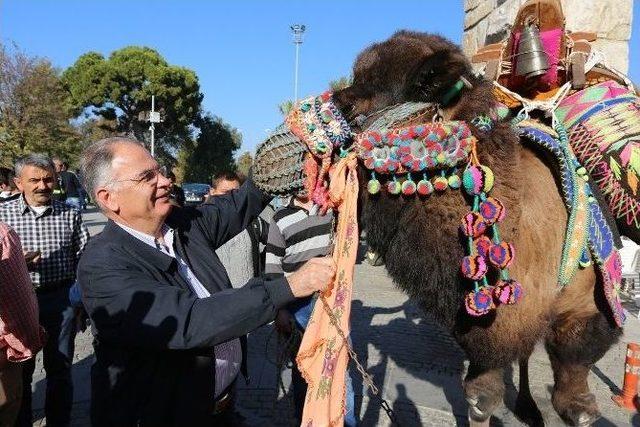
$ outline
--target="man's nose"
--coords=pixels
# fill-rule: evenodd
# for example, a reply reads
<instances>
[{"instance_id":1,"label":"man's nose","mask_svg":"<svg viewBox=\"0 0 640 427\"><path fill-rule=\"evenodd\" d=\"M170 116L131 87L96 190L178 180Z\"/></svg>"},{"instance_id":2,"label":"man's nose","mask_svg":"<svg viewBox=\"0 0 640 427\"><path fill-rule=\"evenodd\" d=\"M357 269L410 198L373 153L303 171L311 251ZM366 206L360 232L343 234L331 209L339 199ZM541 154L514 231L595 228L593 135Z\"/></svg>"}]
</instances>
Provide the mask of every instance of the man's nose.
<instances>
[{"instance_id":1,"label":"man's nose","mask_svg":"<svg viewBox=\"0 0 640 427\"><path fill-rule=\"evenodd\" d=\"M171 184L171 180L163 175L162 173L158 173L158 186L165 187L170 186Z\"/></svg>"}]
</instances>

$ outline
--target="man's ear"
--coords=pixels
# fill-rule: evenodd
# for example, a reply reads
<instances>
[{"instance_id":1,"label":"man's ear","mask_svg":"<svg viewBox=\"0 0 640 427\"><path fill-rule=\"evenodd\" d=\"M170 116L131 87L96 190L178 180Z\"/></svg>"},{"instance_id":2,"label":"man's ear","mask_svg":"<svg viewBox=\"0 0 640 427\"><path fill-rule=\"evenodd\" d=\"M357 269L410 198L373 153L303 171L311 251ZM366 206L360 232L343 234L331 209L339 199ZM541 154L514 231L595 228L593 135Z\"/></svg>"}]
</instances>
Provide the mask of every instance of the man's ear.
<instances>
[{"instance_id":1,"label":"man's ear","mask_svg":"<svg viewBox=\"0 0 640 427\"><path fill-rule=\"evenodd\" d=\"M120 208L116 192L109 191L107 188L99 188L96 193L96 200L98 205L115 213L119 213Z\"/></svg>"},{"instance_id":2,"label":"man's ear","mask_svg":"<svg viewBox=\"0 0 640 427\"><path fill-rule=\"evenodd\" d=\"M24 191L21 180L20 178L16 176L16 177L13 178L17 188L22 192Z\"/></svg>"}]
</instances>

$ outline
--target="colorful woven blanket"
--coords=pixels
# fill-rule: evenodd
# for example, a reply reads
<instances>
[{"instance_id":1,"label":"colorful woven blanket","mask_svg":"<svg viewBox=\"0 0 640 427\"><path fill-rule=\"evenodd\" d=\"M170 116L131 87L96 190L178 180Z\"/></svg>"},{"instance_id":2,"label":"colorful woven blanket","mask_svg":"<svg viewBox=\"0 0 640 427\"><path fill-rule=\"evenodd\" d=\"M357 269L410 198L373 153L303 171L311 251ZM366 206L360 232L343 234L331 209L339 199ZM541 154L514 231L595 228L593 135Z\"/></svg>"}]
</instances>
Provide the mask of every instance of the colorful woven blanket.
<instances>
[{"instance_id":1,"label":"colorful woven blanket","mask_svg":"<svg viewBox=\"0 0 640 427\"><path fill-rule=\"evenodd\" d=\"M613 81L606 81L580 91L564 99L555 112L556 116L569 131L569 141L579 161L588 171L605 197L622 233L633 239L636 243L640 242L640 98L627 88Z\"/></svg>"},{"instance_id":2,"label":"colorful woven blanket","mask_svg":"<svg viewBox=\"0 0 640 427\"><path fill-rule=\"evenodd\" d=\"M521 136L550 154L557 162L561 179L561 190L569 215L562 260L558 281L561 286L567 285L580 266L587 266L593 259L598 274L604 287L604 294L616 324L621 327L626 319L618 295L622 277L622 268L620 256L616 247L616 235L605 216L587 181L582 178L585 174L568 144L563 141L563 128L558 129L559 139L539 128L531 127L522 122L518 127Z\"/></svg>"}]
</instances>

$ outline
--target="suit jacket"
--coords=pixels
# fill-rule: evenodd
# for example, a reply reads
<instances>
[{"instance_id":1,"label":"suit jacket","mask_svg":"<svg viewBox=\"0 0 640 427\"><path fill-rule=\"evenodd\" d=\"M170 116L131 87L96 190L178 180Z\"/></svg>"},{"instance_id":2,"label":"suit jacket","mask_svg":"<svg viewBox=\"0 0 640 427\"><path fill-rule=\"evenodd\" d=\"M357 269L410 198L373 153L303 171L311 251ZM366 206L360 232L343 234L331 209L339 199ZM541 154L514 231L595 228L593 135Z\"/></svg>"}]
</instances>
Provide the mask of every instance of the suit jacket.
<instances>
[{"instance_id":1,"label":"suit jacket","mask_svg":"<svg viewBox=\"0 0 640 427\"><path fill-rule=\"evenodd\" d=\"M177 261L135 238L110 220L102 233L90 241L79 263L78 278L82 291L84 304L92 320L96 361L92 368L92 425L97 426L188 426L211 425L210 417L214 396L215 359L212 346L241 336L273 319L278 309L294 299L286 279L274 280L252 279L242 288L232 289L226 272L214 250L246 227L259 213L267 201L250 180L239 189L199 208L174 208L166 223L176 230L176 251L190 266L193 272L213 296L199 300L178 272Z\"/></svg>"}]
</instances>

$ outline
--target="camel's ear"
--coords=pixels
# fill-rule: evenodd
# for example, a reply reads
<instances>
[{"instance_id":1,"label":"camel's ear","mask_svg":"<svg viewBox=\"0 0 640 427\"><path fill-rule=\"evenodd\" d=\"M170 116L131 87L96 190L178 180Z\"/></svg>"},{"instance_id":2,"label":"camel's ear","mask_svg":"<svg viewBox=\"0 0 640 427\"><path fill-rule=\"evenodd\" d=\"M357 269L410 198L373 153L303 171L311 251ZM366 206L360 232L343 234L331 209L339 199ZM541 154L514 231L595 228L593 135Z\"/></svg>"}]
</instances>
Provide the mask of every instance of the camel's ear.
<instances>
[{"instance_id":1,"label":"camel's ear","mask_svg":"<svg viewBox=\"0 0 640 427\"><path fill-rule=\"evenodd\" d=\"M333 100L342 113L349 121L354 118L354 112L358 111L367 106L371 99L371 94L365 89L360 86L353 85L337 91L333 95Z\"/></svg>"},{"instance_id":2,"label":"camel's ear","mask_svg":"<svg viewBox=\"0 0 640 427\"><path fill-rule=\"evenodd\" d=\"M349 109L352 105L353 106L357 98L353 86L348 87L344 88L337 91L333 93L333 99L337 106L344 112L345 109Z\"/></svg>"}]
</instances>

